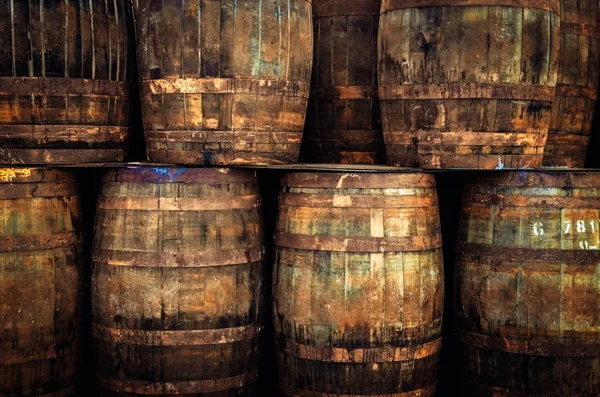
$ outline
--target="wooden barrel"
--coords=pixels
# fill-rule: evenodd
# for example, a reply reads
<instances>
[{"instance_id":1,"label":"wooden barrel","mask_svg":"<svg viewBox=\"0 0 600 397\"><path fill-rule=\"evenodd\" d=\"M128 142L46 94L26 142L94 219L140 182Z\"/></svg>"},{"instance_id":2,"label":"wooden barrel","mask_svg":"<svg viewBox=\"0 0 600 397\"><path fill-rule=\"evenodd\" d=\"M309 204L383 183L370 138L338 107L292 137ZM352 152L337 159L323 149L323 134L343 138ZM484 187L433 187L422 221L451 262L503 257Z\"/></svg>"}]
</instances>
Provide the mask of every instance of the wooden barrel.
<instances>
[{"instance_id":1,"label":"wooden barrel","mask_svg":"<svg viewBox=\"0 0 600 397\"><path fill-rule=\"evenodd\" d=\"M540 396L555 397L564 396L595 397L600 395L600 278L599 252L600 176L590 173L555 173L513 172L473 179L466 189L460 230L457 266L457 286L456 315L458 339L462 345L463 362L460 366L465 372L466 391L460 395L511 397Z\"/></svg>"},{"instance_id":2,"label":"wooden barrel","mask_svg":"<svg viewBox=\"0 0 600 397\"><path fill-rule=\"evenodd\" d=\"M259 194L255 172L224 169L129 168L108 172L104 178L98 206L93 253L92 298L93 329L98 363L98 379L103 396L177 395L181 394L214 397L252 395L258 369L263 242Z\"/></svg>"},{"instance_id":3,"label":"wooden barrel","mask_svg":"<svg viewBox=\"0 0 600 397\"><path fill-rule=\"evenodd\" d=\"M318 397L351 396L430 397L435 393L441 334L444 292L440 227L434 176L424 174L391 174L291 173L283 178L276 238L275 274L273 278L274 304L274 319L281 393L286 396Z\"/></svg>"},{"instance_id":4,"label":"wooden barrel","mask_svg":"<svg viewBox=\"0 0 600 397\"><path fill-rule=\"evenodd\" d=\"M138 25L142 110L148 158L154 162L188 164L284 164L298 161L309 91L312 57L312 24L310 0L291 0L283 2L273 0L251 1L210 0L206 1L167 0L163 1L139 0Z\"/></svg>"},{"instance_id":5,"label":"wooden barrel","mask_svg":"<svg viewBox=\"0 0 600 397\"><path fill-rule=\"evenodd\" d=\"M80 270L82 255L80 210L76 182L69 172L55 170L22 168L16 169L0 169L0 396L13 396L76 397L75 386L79 354L79 324Z\"/></svg>"},{"instance_id":6,"label":"wooden barrel","mask_svg":"<svg viewBox=\"0 0 600 397\"><path fill-rule=\"evenodd\" d=\"M600 71L600 10L597 0L561 0L560 48L558 74L555 98L550 121L549 134L544 154L543 165L554 167L570 167L583 168L590 136L595 108Z\"/></svg>"},{"instance_id":7,"label":"wooden barrel","mask_svg":"<svg viewBox=\"0 0 600 397\"><path fill-rule=\"evenodd\" d=\"M313 6L314 28L314 50L311 92L308 107L305 134L306 143L303 155L310 162L326 163L385 164L385 151L381 126L381 118L377 90L377 33L381 0L314 0Z\"/></svg>"},{"instance_id":8,"label":"wooden barrel","mask_svg":"<svg viewBox=\"0 0 600 397\"><path fill-rule=\"evenodd\" d=\"M73 164L110 161L121 161L125 158L128 134L128 84L134 67L133 42L130 37L133 33L133 15L130 0L105 1L101 0L41 0L19 1L12 0L0 6L0 103L0 163L64 163Z\"/></svg>"},{"instance_id":9,"label":"wooden barrel","mask_svg":"<svg viewBox=\"0 0 600 397\"><path fill-rule=\"evenodd\" d=\"M379 36L379 95L381 103L383 127L388 163L397 166L416 166L426 168L473 168L478 169L533 168L541 166L555 91L559 42L559 0L382 0Z\"/></svg>"}]
</instances>

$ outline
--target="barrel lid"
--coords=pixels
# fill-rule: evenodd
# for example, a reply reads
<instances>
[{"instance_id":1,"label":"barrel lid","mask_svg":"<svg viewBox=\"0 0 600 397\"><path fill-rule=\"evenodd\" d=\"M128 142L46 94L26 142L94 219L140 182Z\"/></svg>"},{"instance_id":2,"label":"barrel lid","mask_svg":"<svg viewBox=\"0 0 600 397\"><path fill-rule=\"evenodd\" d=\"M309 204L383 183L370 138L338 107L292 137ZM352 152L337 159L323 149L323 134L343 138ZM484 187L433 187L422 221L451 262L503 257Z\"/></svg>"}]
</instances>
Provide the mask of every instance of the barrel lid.
<instances>
[{"instance_id":1,"label":"barrel lid","mask_svg":"<svg viewBox=\"0 0 600 397\"><path fill-rule=\"evenodd\" d=\"M74 176L70 171L64 170L44 168L0 168L0 183L29 183L68 180L73 180Z\"/></svg>"},{"instance_id":2,"label":"barrel lid","mask_svg":"<svg viewBox=\"0 0 600 397\"><path fill-rule=\"evenodd\" d=\"M242 183L246 182L251 183L257 181L256 171L228 168L188 168L166 167L128 167L109 171L104 175L103 179L106 183L111 181L122 182L145 183Z\"/></svg>"},{"instance_id":3,"label":"barrel lid","mask_svg":"<svg viewBox=\"0 0 600 397\"><path fill-rule=\"evenodd\" d=\"M288 173L282 178L281 185L284 186L326 188L386 188L423 187L430 188L435 186L435 179L433 175L422 173L401 174L393 173Z\"/></svg>"},{"instance_id":4,"label":"barrel lid","mask_svg":"<svg viewBox=\"0 0 600 397\"><path fill-rule=\"evenodd\" d=\"M511 172L503 172L486 175L479 175L472 178L468 181L472 184L488 186L509 187L539 187L570 188L593 188L600 189L600 174L591 172L547 172L525 171L513 171Z\"/></svg>"}]
</instances>

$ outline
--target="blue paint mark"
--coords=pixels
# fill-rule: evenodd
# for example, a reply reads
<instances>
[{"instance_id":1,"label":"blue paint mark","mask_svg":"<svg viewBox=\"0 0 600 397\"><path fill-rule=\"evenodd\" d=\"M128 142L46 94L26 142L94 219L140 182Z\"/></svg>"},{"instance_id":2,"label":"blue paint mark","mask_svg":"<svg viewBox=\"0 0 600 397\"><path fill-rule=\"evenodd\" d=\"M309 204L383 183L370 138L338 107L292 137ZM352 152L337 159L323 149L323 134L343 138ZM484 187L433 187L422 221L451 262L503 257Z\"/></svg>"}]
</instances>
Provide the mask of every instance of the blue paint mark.
<instances>
[{"instance_id":1,"label":"blue paint mark","mask_svg":"<svg viewBox=\"0 0 600 397\"><path fill-rule=\"evenodd\" d=\"M168 168L151 168L151 171L158 175L167 175L169 171Z\"/></svg>"}]
</instances>

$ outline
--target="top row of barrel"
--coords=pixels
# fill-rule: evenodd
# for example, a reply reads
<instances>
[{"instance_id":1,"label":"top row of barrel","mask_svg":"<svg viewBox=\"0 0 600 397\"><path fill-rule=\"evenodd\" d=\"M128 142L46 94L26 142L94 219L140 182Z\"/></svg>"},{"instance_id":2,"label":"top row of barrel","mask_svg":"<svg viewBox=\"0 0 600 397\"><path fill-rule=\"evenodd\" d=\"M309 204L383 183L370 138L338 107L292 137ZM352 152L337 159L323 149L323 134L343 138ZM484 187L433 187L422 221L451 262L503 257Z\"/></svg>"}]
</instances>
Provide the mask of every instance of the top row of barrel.
<instances>
[{"instance_id":1,"label":"top row of barrel","mask_svg":"<svg viewBox=\"0 0 600 397\"><path fill-rule=\"evenodd\" d=\"M123 161L129 132L129 86L137 63L142 114L148 160L163 163L236 165L283 164L297 162L305 128L305 158L312 162L383 163L386 151L389 165L428 168L537 168L543 165L582 167L589 138L598 85L600 28L598 0L483 0L314 0L179 0L9 0L0 5L0 163L55 164ZM133 54L133 36L137 36L138 60ZM314 66L313 61L313 12L314 16Z\"/></svg>"}]
</instances>

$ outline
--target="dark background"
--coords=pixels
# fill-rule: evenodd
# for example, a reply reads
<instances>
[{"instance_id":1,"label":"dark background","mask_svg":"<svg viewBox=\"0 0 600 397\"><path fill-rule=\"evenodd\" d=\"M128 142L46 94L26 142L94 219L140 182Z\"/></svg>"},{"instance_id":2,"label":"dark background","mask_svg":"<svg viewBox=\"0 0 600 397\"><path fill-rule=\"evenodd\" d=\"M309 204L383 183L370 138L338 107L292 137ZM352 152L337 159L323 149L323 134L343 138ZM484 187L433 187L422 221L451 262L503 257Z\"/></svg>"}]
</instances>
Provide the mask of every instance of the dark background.
<instances>
[{"instance_id":1,"label":"dark background","mask_svg":"<svg viewBox=\"0 0 600 397\"><path fill-rule=\"evenodd\" d=\"M458 387L460 364L457 359L456 346L453 335L454 322L453 313L454 256L462 193L465 181L470 173L465 171L435 171L439 198L445 268L446 299L442 351L438 384L438 396L449 397L459 396ZM260 170L258 174L263 198L263 207L265 238L267 253L265 263L265 300L264 316L266 320L263 345L263 360L259 396L277 396L277 378L272 341L273 331L270 323L271 313L270 298L271 294L272 254L273 250L272 239L275 228L278 204L279 179L283 172L279 170ZM90 254L97 199L100 187L100 179L105 169L101 168L79 168L75 170L79 180L86 240L86 259L83 276L85 294L83 315L84 331L82 371L83 395L91 395L95 389L94 362L90 333L91 312L89 288L90 276ZM145 154L141 119L138 95L132 95L133 103L131 115L134 127L130 139L129 161L145 161ZM596 133L600 125L598 118L593 123L593 132L586 160L586 168L600 168L600 134Z\"/></svg>"}]
</instances>

